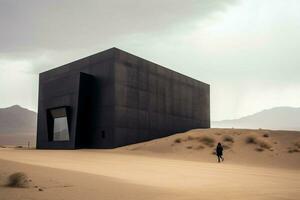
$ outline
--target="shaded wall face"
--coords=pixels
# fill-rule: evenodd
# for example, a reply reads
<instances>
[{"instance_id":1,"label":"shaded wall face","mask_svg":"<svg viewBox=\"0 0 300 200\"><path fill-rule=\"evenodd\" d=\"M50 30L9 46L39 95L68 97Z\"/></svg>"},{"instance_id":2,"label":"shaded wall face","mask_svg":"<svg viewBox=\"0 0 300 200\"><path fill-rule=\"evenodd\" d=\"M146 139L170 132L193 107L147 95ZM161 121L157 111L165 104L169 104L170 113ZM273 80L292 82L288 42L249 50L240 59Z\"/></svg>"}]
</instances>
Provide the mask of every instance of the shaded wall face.
<instances>
[{"instance_id":1,"label":"shaded wall face","mask_svg":"<svg viewBox=\"0 0 300 200\"><path fill-rule=\"evenodd\" d=\"M114 138L114 122L113 124L114 116L114 74L113 59L111 59L106 61L97 63L86 68L81 71L87 70L85 72L92 75L94 78L92 89L91 109L90 118L90 134L91 138L88 148L110 148L113 146Z\"/></svg>"},{"instance_id":2,"label":"shaded wall face","mask_svg":"<svg viewBox=\"0 0 300 200\"><path fill-rule=\"evenodd\" d=\"M75 133L76 127L77 107L78 101L79 83L80 79L79 75L74 75L69 76L65 77L58 77L55 79L50 79L52 80L46 78L42 79L40 77L39 96L38 118L37 143L37 148L75 148L75 139L76 135ZM52 132L55 126L54 123L54 116L50 115L53 110L60 109L58 108L67 110L67 115L69 140L63 141L54 141L51 138Z\"/></svg>"},{"instance_id":3,"label":"shaded wall face","mask_svg":"<svg viewBox=\"0 0 300 200\"><path fill-rule=\"evenodd\" d=\"M90 148L108 148L113 146L114 134L113 135L114 103L114 84L113 51L108 54L103 54L92 56L63 66L40 75L39 96L38 129L37 148L58 148L71 149L83 147ZM54 142L48 139L49 132L46 114L48 109L64 106L68 106L70 110L70 125L69 129L70 135L70 141L65 141ZM80 82L79 73L85 73L94 80L88 82L89 78L85 78L85 83ZM83 117L80 116L89 116L87 117Z\"/></svg>"},{"instance_id":4,"label":"shaded wall face","mask_svg":"<svg viewBox=\"0 0 300 200\"><path fill-rule=\"evenodd\" d=\"M116 60L115 67L115 138L118 145L128 144L165 136L178 132L186 131L195 128L210 128L209 85L197 81L177 73L141 59L136 58L133 56L120 53Z\"/></svg>"}]
</instances>

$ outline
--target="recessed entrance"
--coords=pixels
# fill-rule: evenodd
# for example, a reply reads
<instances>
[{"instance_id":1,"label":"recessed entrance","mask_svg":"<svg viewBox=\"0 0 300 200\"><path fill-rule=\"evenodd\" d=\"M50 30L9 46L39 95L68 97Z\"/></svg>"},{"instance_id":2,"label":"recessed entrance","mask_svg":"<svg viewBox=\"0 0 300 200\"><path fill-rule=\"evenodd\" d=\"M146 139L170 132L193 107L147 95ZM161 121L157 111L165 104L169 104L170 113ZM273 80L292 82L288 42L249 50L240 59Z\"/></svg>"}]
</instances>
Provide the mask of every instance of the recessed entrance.
<instances>
[{"instance_id":1,"label":"recessed entrance","mask_svg":"<svg viewBox=\"0 0 300 200\"><path fill-rule=\"evenodd\" d=\"M60 107L62 108L57 108L48 110L48 122L49 138L48 136L49 141L68 141L70 140L69 127L67 111L67 108L65 107Z\"/></svg>"}]
</instances>

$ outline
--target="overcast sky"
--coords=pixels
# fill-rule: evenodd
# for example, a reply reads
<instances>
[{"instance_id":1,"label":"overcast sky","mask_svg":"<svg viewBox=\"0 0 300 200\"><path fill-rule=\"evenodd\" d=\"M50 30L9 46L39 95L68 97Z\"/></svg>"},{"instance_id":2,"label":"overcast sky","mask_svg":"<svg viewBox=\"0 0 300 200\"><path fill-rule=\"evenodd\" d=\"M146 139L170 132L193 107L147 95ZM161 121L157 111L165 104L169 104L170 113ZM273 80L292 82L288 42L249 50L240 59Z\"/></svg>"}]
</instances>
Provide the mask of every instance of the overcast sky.
<instances>
[{"instance_id":1,"label":"overcast sky","mask_svg":"<svg viewBox=\"0 0 300 200\"><path fill-rule=\"evenodd\" d=\"M75 0L0 0L0 107L6 107L17 104L33 110L37 110L38 73L115 46L129 52L210 84L211 88L211 112L212 120L217 120L237 118L265 109L278 106L289 106L300 107L300 0L292 0L158 0L145 1L141 0L87 0L83 1Z\"/></svg>"}]
</instances>

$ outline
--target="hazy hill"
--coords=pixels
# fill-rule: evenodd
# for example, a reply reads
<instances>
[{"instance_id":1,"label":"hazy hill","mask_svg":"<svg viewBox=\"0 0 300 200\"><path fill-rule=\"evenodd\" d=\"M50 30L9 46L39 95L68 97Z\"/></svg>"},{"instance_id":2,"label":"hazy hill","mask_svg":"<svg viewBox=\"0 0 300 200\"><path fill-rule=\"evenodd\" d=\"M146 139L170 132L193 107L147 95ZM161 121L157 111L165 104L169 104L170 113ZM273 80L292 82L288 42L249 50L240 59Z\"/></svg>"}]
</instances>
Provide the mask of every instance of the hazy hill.
<instances>
[{"instance_id":1,"label":"hazy hill","mask_svg":"<svg viewBox=\"0 0 300 200\"><path fill-rule=\"evenodd\" d=\"M36 129L37 115L36 113L27 109L21 107L17 105L16 105L6 108L0 108L0 144L3 145L16 145L27 144L27 141L31 141L32 144L34 141Z\"/></svg>"},{"instance_id":2,"label":"hazy hill","mask_svg":"<svg viewBox=\"0 0 300 200\"><path fill-rule=\"evenodd\" d=\"M218 121L212 122L212 127L232 128L232 127L237 128L260 128L264 129L285 130L300 130L300 108L286 107L276 107L271 109L265 110L239 119L229 120Z\"/></svg>"},{"instance_id":3,"label":"hazy hill","mask_svg":"<svg viewBox=\"0 0 300 200\"><path fill-rule=\"evenodd\" d=\"M284 107L277 107L270 109L261 111L261 112L238 119L232 120L228 120L212 122L212 127L219 128L252 128L256 129L260 128L264 129L285 130L300 130L300 108ZM27 145L28 140L33 144L35 143L36 131L36 126L37 114L34 112L16 105L6 108L0 108L0 145Z\"/></svg>"}]
</instances>

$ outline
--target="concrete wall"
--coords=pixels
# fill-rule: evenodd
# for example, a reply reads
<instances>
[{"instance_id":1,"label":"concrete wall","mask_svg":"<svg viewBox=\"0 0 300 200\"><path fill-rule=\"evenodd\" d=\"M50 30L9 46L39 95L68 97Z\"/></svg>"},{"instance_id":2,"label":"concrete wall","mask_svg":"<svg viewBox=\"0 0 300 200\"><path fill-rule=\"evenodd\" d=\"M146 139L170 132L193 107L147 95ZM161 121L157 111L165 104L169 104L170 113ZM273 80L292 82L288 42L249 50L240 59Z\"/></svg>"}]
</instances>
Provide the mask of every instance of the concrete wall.
<instances>
[{"instance_id":1,"label":"concrete wall","mask_svg":"<svg viewBox=\"0 0 300 200\"><path fill-rule=\"evenodd\" d=\"M113 123L114 117L114 61L115 50L111 49L106 51L87 57L65 65L42 73L40 74L39 83L39 96L38 117L37 140L37 148L71 148L88 147L86 148L98 147L109 148L113 142L113 135L114 127ZM46 113L47 109L58 107L60 106L70 106L72 110L71 129L71 137L69 142L48 142L48 136ZM84 88L84 90L90 90L88 93L92 96L90 105L83 103L81 103L80 109L91 106L91 110L88 114L90 122L86 129L86 134L82 129L83 134L88 138L83 141L89 140L89 144L81 144L80 141L75 141L77 137L85 137L83 136L76 136L76 131L78 128L76 122L80 116L74 114L78 110L79 92L80 87L79 76L80 72L90 74L93 78L93 84L88 88Z\"/></svg>"},{"instance_id":2,"label":"concrete wall","mask_svg":"<svg viewBox=\"0 0 300 200\"><path fill-rule=\"evenodd\" d=\"M130 54L123 51L118 51L116 56L115 69L115 141L117 146L144 141L169 135L179 132L186 131L195 128L210 128L210 97L209 85L193 79L173 71Z\"/></svg>"},{"instance_id":3,"label":"concrete wall","mask_svg":"<svg viewBox=\"0 0 300 200\"><path fill-rule=\"evenodd\" d=\"M165 136L195 128L210 128L210 122L209 85L193 79L115 48L102 52L40 74L38 120L38 129L37 148L111 148ZM67 105L73 110L71 118L71 140L67 142L50 142L46 139L48 135L46 113L47 109Z\"/></svg>"}]
</instances>

